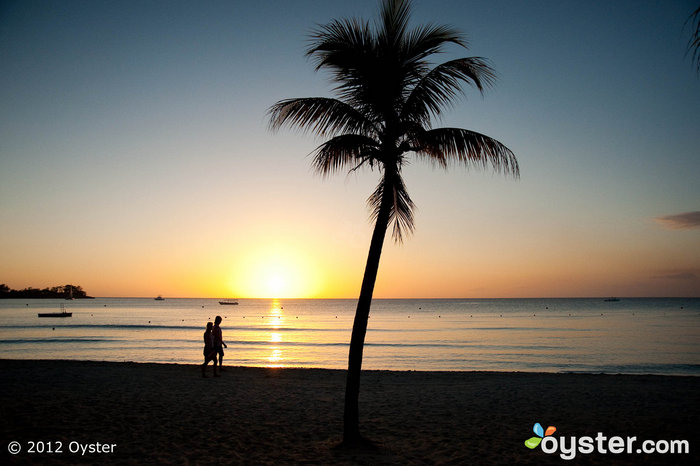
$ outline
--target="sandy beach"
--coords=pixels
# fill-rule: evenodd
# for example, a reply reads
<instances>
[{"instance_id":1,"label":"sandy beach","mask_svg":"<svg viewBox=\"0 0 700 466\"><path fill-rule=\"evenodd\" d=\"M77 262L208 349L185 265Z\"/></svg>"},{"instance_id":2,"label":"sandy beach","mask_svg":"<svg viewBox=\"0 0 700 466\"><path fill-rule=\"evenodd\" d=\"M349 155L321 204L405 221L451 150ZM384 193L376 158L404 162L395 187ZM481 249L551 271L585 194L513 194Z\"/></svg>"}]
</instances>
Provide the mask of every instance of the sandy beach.
<instances>
[{"instance_id":1,"label":"sandy beach","mask_svg":"<svg viewBox=\"0 0 700 466\"><path fill-rule=\"evenodd\" d=\"M361 422L364 434L376 443L374 451L337 448L341 436L344 371L313 369L280 369L229 367L220 378L201 378L198 366L70 361L0 360L2 379L0 390L4 464L91 464L97 462L124 464L162 463L175 464L660 464L698 464L700 377L474 372L402 372L370 371L363 375L361 397ZM533 434L533 423L557 427L556 435L563 437L603 434L649 440L688 440L690 454L577 454L573 462L523 445ZM10 442L19 442L20 453L9 455ZM33 442L35 451L43 447L44 453L27 453ZM62 452L47 453L50 443Z\"/></svg>"}]
</instances>

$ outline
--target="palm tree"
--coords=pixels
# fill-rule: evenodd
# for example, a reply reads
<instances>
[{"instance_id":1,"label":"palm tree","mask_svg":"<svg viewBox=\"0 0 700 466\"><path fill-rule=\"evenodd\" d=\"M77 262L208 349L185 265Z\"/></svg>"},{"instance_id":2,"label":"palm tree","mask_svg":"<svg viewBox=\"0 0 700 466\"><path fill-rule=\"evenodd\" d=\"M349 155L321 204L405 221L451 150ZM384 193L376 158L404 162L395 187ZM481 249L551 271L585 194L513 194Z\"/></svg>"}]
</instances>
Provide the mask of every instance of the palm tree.
<instances>
[{"instance_id":1,"label":"palm tree","mask_svg":"<svg viewBox=\"0 0 700 466\"><path fill-rule=\"evenodd\" d=\"M410 0L383 0L379 21L374 28L368 22L355 19L335 20L312 33L307 55L315 59L316 70L329 70L334 75L336 98L296 98L279 101L269 109L271 130L275 131L284 126L297 127L305 131L312 131L326 140L313 153L313 167L322 175L368 167L381 173L379 184L367 201L375 223L353 325L349 352L344 413L344 444L360 442L358 402L363 349L374 287L386 232L391 224L394 241L401 242L414 228L414 206L402 177L402 169L409 156L429 161L446 169L453 163L481 167L492 166L495 170L519 176L519 168L514 154L501 143L483 134L460 128L432 128L431 120L452 104L461 93L461 83L467 83L482 91L494 82L495 75L484 59L476 57L455 59L433 66L427 59L451 44L467 48L463 35L447 26L426 25L409 30Z\"/></svg>"}]
</instances>

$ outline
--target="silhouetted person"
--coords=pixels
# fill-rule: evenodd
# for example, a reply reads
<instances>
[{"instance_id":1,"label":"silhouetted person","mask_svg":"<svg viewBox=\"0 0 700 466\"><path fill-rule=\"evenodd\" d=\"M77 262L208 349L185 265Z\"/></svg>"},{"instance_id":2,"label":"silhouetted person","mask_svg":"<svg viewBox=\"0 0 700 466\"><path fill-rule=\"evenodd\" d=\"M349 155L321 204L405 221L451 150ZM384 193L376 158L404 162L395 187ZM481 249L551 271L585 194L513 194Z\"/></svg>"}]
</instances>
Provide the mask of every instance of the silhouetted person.
<instances>
[{"instance_id":1,"label":"silhouetted person","mask_svg":"<svg viewBox=\"0 0 700 466\"><path fill-rule=\"evenodd\" d=\"M224 353L223 348L228 348L224 341L223 343L222 335L222 331L220 327L220 324L222 320L221 316L216 316L213 329L214 348L216 352L219 356L219 369L223 371L222 365Z\"/></svg>"},{"instance_id":2,"label":"silhouetted person","mask_svg":"<svg viewBox=\"0 0 700 466\"><path fill-rule=\"evenodd\" d=\"M208 322L206 329L203 336L204 340L204 347L203 352L204 358L204 362L201 366L202 373L202 377L207 377L205 371L207 364L208 366L209 361L213 361L213 368L214 376L217 377L218 376L216 363L216 356L217 354L214 343L213 326L212 322Z\"/></svg>"}]
</instances>

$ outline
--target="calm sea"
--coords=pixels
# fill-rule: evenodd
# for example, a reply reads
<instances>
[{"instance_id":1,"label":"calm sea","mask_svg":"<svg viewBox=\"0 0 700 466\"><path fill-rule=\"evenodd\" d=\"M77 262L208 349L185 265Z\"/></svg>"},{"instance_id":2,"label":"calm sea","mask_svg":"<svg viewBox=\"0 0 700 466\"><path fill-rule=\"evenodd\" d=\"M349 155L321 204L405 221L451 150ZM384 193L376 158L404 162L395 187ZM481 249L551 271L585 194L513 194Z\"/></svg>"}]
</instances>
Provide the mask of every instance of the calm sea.
<instances>
[{"instance_id":1,"label":"calm sea","mask_svg":"<svg viewBox=\"0 0 700 466\"><path fill-rule=\"evenodd\" d=\"M470 299L374 300L366 342L363 367L367 369L408 370L462 370L631 373L700 375L700 299L623 299L615 303L597 299ZM345 368L356 300L240 300L237 306L222 306L214 299L98 299L90 300L0 300L0 358L29 359L67 359L177 363L201 363L202 336L206 323L221 314L224 339L228 345L225 364L252 366ZM58 312L62 303L73 315L69 318L38 318L38 312Z\"/></svg>"}]
</instances>

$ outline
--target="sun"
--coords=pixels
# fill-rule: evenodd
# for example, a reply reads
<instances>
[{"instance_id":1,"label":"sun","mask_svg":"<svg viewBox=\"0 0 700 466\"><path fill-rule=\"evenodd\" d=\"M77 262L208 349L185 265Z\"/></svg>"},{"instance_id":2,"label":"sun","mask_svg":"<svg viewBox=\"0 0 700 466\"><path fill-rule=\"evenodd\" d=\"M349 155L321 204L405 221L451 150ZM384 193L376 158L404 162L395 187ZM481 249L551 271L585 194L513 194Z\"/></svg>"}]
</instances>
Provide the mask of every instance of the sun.
<instances>
[{"instance_id":1,"label":"sun","mask_svg":"<svg viewBox=\"0 0 700 466\"><path fill-rule=\"evenodd\" d=\"M298 282L293 278L295 266L282 265L278 263L269 265L261 265L259 272L257 274L259 278L259 286L263 288L265 297L276 298L289 297L301 292L303 284Z\"/></svg>"},{"instance_id":2,"label":"sun","mask_svg":"<svg viewBox=\"0 0 700 466\"><path fill-rule=\"evenodd\" d=\"M254 298L308 298L313 297L318 293L320 285L319 275L307 256L292 248L275 248L267 247L249 253L238 262L232 275L230 288L236 296Z\"/></svg>"},{"instance_id":3,"label":"sun","mask_svg":"<svg viewBox=\"0 0 700 466\"><path fill-rule=\"evenodd\" d=\"M279 297L283 295L288 292L287 286L287 282L282 274L278 273L274 273L267 278L266 287L269 293L269 297Z\"/></svg>"}]
</instances>

